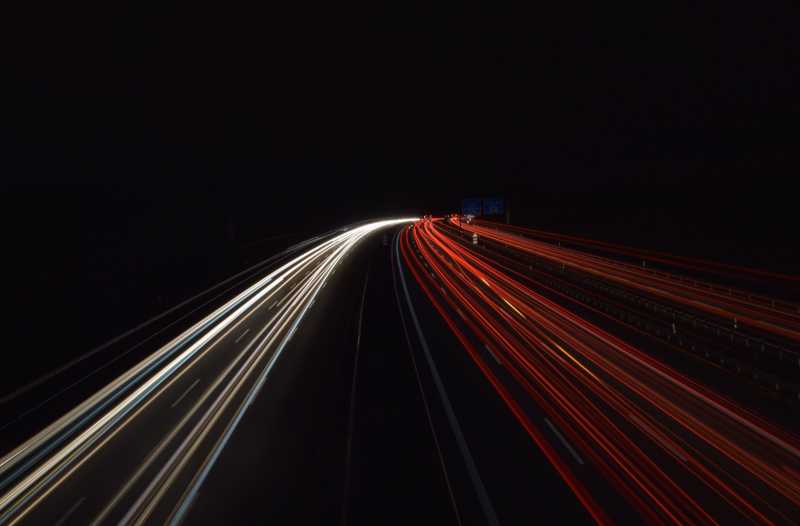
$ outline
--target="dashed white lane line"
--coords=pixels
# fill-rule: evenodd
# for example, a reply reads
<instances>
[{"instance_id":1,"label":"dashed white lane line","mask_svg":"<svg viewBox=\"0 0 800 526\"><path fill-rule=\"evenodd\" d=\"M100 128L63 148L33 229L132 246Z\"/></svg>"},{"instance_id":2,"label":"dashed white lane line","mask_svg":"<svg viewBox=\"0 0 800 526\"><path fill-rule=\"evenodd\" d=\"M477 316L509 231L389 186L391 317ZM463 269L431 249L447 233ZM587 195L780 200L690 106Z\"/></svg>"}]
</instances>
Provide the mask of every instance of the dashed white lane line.
<instances>
[{"instance_id":1,"label":"dashed white lane line","mask_svg":"<svg viewBox=\"0 0 800 526\"><path fill-rule=\"evenodd\" d=\"M572 455L579 464L583 465L584 463L582 459L578 454L574 448L569 444L563 436L558 430L549 420L550 419L545 418L544 420L553 432L559 439L565 447Z\"/></svg>"},{"instance_id":2,"label":"dashed white lane line","mask_svg":"<svg viewBox=\"0 0 800 526\"><path fill-rule=\"evenodd\" d=\"M184 393L170 406L173 407L173 408L179 404L186 396L197 384L199 382L199 378L194 381Z\"/></svg>"},{"instance_id":3,"label":"dashed white lane line","mask_svg":"<svg viewBox=\"0 0 800 526\"><path fill-rule=\"evenodd\" d=\"M235 343L239 343L250 330L248 327L235 341Z\"/></svg>"}]
</instances>

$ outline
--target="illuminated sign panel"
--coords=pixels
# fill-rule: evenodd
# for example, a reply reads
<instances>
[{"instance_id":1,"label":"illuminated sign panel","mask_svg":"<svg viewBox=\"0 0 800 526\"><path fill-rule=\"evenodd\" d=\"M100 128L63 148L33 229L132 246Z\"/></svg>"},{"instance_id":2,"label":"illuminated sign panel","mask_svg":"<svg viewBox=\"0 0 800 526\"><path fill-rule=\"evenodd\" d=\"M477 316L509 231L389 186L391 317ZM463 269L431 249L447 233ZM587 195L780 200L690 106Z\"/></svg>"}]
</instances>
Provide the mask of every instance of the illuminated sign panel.
<instances>
[{"instance_id":1,"label":"illuminated sign panel","mask_svg":"<svg viewBox=\"0 0 800 526\"><path fill-rule=\"evenodd\" d=\"M493 197L489 198L483 198L483 215L500 215L504 214L504 202L502 198Z\"/></svg>"},{"instance_id":2,"label":"illuminated sign panel","mask_svg":"<svg viewBox=\"0 0 800 526\"><path fill-rule=\"evenodd\" d=\"M462 215L469 215L478 216L482 215L482 199L468 198L470 199L462 199Z\"/></svg>"}]
</instances>

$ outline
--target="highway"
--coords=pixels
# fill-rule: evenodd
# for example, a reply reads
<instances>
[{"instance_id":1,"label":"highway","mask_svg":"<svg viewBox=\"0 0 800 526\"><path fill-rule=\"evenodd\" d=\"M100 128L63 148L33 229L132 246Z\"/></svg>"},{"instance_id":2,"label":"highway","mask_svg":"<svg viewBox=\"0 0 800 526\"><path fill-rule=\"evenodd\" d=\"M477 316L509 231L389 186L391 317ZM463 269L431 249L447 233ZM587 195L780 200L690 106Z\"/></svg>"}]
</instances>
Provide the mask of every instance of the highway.
<instances>
[{"instance_id":1,"label":"highway","mask_svg":"<svg viewBox=\"0 0 800 526\"><path fill-rule=\"evenodd\" d=\"M2 429L24 436L0 458L0 524L249 524L265 522L296 524L527 524L532 523L795 524L800 513L800 440L797 433L800 315L797 305L771 291L793 286L796 278L550 233L453 216L398 219L355 224L314 238L239 276L241 285L198 319L184 319L185 327L170 340L113 368L94 367L93 380L57 391L62 403L35 401L46 382L29 389L23 403L39 408Z\"/></svg>"},{"instance_id":2,"label":"highway","mask_svg":"<svg viewBox=\"0 0 800 526\"><path fill-rule=\"evenodd\" d=\"M270 373L322 291L339 266L367 235L407 220L391 220L356 226L318 243L267 274L193 326L0 459L0 524L30 523L124 524L178 523L183 520L209 473L248 409L270 379Z\"/></svg>"},{"instance_id":3,"label":"highway","mask_svg":"<svg viewBox=\"0 0 800 526\"><path fill-rule=\"evenodd\" d=\"M732 371L743 377L743 366L758 379L760 365L748 364L742 348L758 356L769 347L783 360L783 370L768 387L787 395L787 402L797 402L797 306L737 290L718 290L708 283L563 246L560 239L541 241L539 232L525 232L486 222L452 219L427 219L404 231L397 248L426 294L474 363L575 496L598 524L643 520L655 524L794 524L800 514L800 442L795 432L762 417L706 384L707 370L698 378L683 373L638 345L633 345L603 328L615 320L630 330L664 337L678 353L699 353L695 341L713 347ZM649 310L668 315L664 330ZM717 342L704 338L699 326L718 337ZM714 330L725 322L726 333ZM686 267L686 260L668 261Z\"/></svg>"}]
</instances>

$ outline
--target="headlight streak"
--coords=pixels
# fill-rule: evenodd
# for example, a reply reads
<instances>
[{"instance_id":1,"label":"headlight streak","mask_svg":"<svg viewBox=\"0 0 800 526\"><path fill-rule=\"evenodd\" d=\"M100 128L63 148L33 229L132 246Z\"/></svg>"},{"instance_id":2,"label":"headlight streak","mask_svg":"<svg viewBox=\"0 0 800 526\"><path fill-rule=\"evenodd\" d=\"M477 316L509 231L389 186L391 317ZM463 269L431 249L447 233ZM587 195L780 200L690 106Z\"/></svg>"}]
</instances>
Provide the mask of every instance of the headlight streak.
<instances>
[{"instance_id":1,"label":"headlight streak","mask_svg":"<svg viewBox=\"0 0 800 526\"><path fill-rule=\"evenodd\" d=\"M187 464L224 411L233 401L235 396L244 386L251 373L257 370L258 364L277 337L294 320L283 342L288 342L310 303L311 297L316 295L320 289L317 286L321 278L321 274L332 269L332 265L360 238L356 238L335 249L333 254L308 277L295 286L296 294L288 301L283 310L288 314L280 317L280 325L275 327L268 336L266 341L239 371L236 377L228 382L225 389L182 443L163 466L157 475L122 520L122 524L143 524L167 489ZM281 345L275 351L264 369L264 379L285 345ZM237 424L252 397L248 397L242 404L232 422ZM232 432L235 425L223 434L223 442L213 452L221 450ZM254 387L256 394L261 384L257 381ZM214 459L218 458L218 453L212 453Z\"/></svg>"},{"instance_id":2,"label":"headlight streak","mask_svg":"<svg viewBox=\"0 0 800 526\"><path fill-rule=\"evenodd\" d=\"M265 332L274 326L278 319L276 315L261 330L224 370L195 403L189 411L183 416L181 420L148 456L133 475L129 477L125 484L97 517L93 520L92 525L102 524L105 518L165 449L176 435L182 430L185 425L204 404L205 402L227 378L229 374L242 359L246 356L254 345L261 341ZM204 351L205 353L213 348L209 348ZM156 399L156 394L151 400ZM121 427L114 432L119 432ZM178 374L184 374L185 370Z\"/></svg>"},{"instance_id":3,"label":"headlight streak","mask_svg":"<svg viewBox=\"0 0 800 526\"><path fill-rule=\"evenodd\" d=\"M247 410L253 402L263 386L272 368L285 347L298 327L306 312L314 303L318 294L342 259L346 254L346 250L342 250L338 256L325 269L317 279L321 281L321 286L314 288L309 301L304 302L301 313L296 318L287 334L271 357L224 432L217 441L214 447L195 475L168 519L169 525L176 525L181 522L196 496L199 489Z\"/></svg>"},{"instance_id":4,"label":"headlight streak","mask_svg":"<svg viewBox=\"0 0 800 526\"><path fill-rule=\"evenodd\" d=\"M335 243L334 239L310 250L274 271L256 283L164 346L158 351L111 383L0 460L0 477L14 465L17 458L49 441L53 442L44 452L29 461L23 468L31 467L31 460L36 461L62 442L84 423L94 416L97 412L116 399L132 384L140 380L204 330L218 322L221 318L265 286L277 275L290 269L291 265L299 264L318 254ZM0 490L16 478L15 474L0 479ZM94 411L86 411L90 406L94 406Z\"/></svg>"},{"instance_id":5,"label":"headlight streak","mask_svg":"<svg viewBox=\"0 0 800 526\"><path fill-rule=\"evenodd\" d=\"M401 233L401 248L408 267L473 360L598 523L606 522L573 469L568 468L520 406L481 355L483 345L502 359L502 366L546 415L548 426L550 420L587 461L587 467L599 471L649 523L683 523L716 524L720 506L727 506L734 516L760 524L791 523L800 505L800 452L797 438L751 414L539 294L521 282L514 272L494 264L454 238L435 221L424 221ZM618 273L625 272L625 280L647 280L647 287L658 288L664 284L646 273L640 276L627 267L571 251L568 263L604 269L608 279L620 279ZM792 320L793 314L784 311L777 315L771 304L719 297L703 300L732 309L760 309L777 319ZM516 237L477 225L470 229L524 251L531 248ZM566 262L568 250L538 242L537 253L548 251ZM720 502L708 507L700 495L687 491L686 479L705 488L703 497ZM659 464L648 453L654 445L675 463Z\"/></svg>"},{"instance_id":6,"label":"headlight streak","mask_svg":"<svg viewBox=\"0 0 800 526\"><path fill-rule=\"evenodd\" d=\"M167 464L176 467L167 478L163 469L125 517L144 522L167 488L235 398L255 373L262 371L225 433L225 440L218 443L214 450L216 458L244 412L263 386L270 370L336 266L359 241L376 230L415 220L409 218L373 222L349 229L301 254L264 277L59 419L0 460L0 488L13 484L0 498L0 524L18 522L167 388L201 358L214 349L214 345L262 306L281 293L283 303L256 337L230 364L179 423L154 449L144 463L148 466L160 455L193 415L219 386L224 387ZM144 465L121 490L97 518L104 518L145 470ZM280 342L265 366L258 365L281 337ZM290 291L286 285L300 279ZM204 476L194 479L197 488ZM222 384L234 368L233 376Z\"/></svg>"},{"instance_id":7,"label":"headlight streak","mask_svg":"<svg viewBox=\"0 0 800 526\"><path fill-rule=\"evenodd\" d=\"M250 307L259 299L282 282L283 278L269 279L270 283L260 292L248 300L224 321L215 326L187 349L181 353L155 375L146 381L129 395L113 409L102 416L63 448L51 456L16 486L0 499L0 510L4 509L10 502L18 497L24 491L41 487L36 485L41 478L60 464L59 472L65 470L69 464L60 463L75 453L79 454L84 452L102 436L104 432L118 422L159 385L163 382L214 336L223 330L236 317ZM0 523L7 518L5 512L0 518ZM94 415L95 410L89 414Z\"/></svg>"}]
</instances>

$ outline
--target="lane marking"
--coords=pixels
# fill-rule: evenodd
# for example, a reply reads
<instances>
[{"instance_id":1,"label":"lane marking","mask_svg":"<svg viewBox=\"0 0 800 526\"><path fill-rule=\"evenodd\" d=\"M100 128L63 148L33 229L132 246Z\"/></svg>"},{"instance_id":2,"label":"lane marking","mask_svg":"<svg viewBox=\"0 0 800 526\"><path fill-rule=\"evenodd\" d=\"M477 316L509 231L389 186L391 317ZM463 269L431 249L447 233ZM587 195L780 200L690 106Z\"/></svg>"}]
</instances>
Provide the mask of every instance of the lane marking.
<instances>
[{"instance_id":1,"label":"lane marking","mask_svg":"<svg viewBox=\"0 0 800 526\"><path fill-rule=\"evenodd\" d=\"M199 378L194 381L184 393L176 400L171 405L172 408L176 407L197 384L199 382Z\"/></svg>"},{"instance_id":2,"label":"lane marking","mask_svg":"<svg viewBox=\"0 0 800 526\"><path fill-rule=\"evenodd\" d=\"M544 420L553 432L559 439L565 447L572 455L579 464L583 465L584 463L582 459L575 450L567 441L555 426L551 423L549 419L545 418Z\"/></svg>"},{"instance_id":3,"label":"lane marking","mask_svg":"<svg viewBox=\"0 0 800 526\"><path fill-rule=\"evenodd\" d=\"M37 497L37 493L60 475L59 484L98 450L92 450L75 466L74 459L104 437L101 446L122 429L113 427L123 420L127 423L149 403L146 399L176 373L180 375L180 368L197 357L200 350L256 302L271 292L287 276L316 260L323 249L330 252L330 247L337 247L328 259L341 259L348 250L364 236L375 229L407 220L401 219L371 223L358 230L367 230L343 240L335 239L291 261L251 287L158 351L155 355L139 364L8 455L0 459L0 472L14 468L26 452L50 439L66 427L75 427L104 409L108 404L117 403L114 407L65 446L59 444L71 437L67 436L48 446L45 451L35 453L40 458L57 447L61 449L0 499L0 522L3 522L22 507L27 506L26 510L12 521L16 522L54 490L53 485ZM155 377L148 380L118 403L116 399L124 395L133 380L157 367L162 367ZM211 326L210 330L186 349L182 350L186 338ZM17 472L27 468L39 458L28 460ZM295 332L299 319L292 327L287 340ZM12 501L27 491L18 502ZM305 313L305 308L300 314L300 319ZM204 355L211 347L199 354ZM284 341L277 352L285 345ZM61 474L71 467L68 473Z\"/></svg>"},{"instance_id":4,"label":"lane marking","mask_svg":"<svg viewBox=\"0 0 800 526\"><path fill-rule=\"evenodd\" d=\"M309 307L302 309L299 299L291 305L297 305L294 312L295 319L286 335L282 339L246 396L226 428L223 434L218 440L204 462L200 470L195 474L190 487L185 490L180 500L165 523L174 526L180 524L196 498L200 488L236 429L244 415L259 393L271 371L286 346L294 334L297 327L303 319ZM269 346L280 333L275 333L269 344L265 345L256 361L260 361L264 357ZM291 318L287 315L282 325L283 329ZM318 288L312 292L308 293L315 296L322 289ZM132 508L129 513L135 510ZM243 380L239 385L243 385Z\"/></svg>"},{"instance_id":5,"label":"lane marking","mask_svg":"<svg viewBox=\"0 0 800 526\"><path fill-rule=\"evenodd\" d=\"M397 286L396 271L394 261L392 261L392 274L394 290L400 319L404 333L407 346L419 388L427 419L432 435L436 451L438 455L451 503L455 516L457 524L461 526L462 522L450 479L439 441L432 418L427 396L423 387L416 359L414 354L408 329L402 307L400 294ZM400 268L397 272L403 272Z\"/></svg>"},{"instance_id":6,"label":"lane marking","mask_svg":"<svg viewBox=\"0 0 800 526\"><path fill-rule=\"evenodd\" d=\"M308 310L308 306L302 308L298 299L294 313L296 317L288 332L274 351L268 362L248 394L246 399L237 412L223 435L219 440L199 471L195 475L191 487L185 491L181 500L174 509L168 520L169 526L174 526L181 523L204 481L248 408L259 393L274 365L287 345ZM351 240L336 251L333 256L329 256L323 263L324 270L316 271L321 276L323 287L334 268L363 237L378 228L408 221L404 219L373 223L367 224L373 228ZM306 291L306 296L315 299L322 289L320 285L313 290Z\"/></svg>"},{"instance_id":7,"label":"lane marking","mask_svg":"<svg viewBox=\"0 0 800 526\"><path fill-rule=\"evenodd\" d=\"M65 524L69 518L77 509L83 502L87 497L82 497L76 501L54 525L55 526L61 526Z\"/></svg>"},{"instance_id":8,"label":"lane marking","mask_svg":"<svg viewBox=\"0 0 800 526\"><path fill-rule=\"evenodd\" d=\"M137 408L129 408L118 409L128 404L124 401L115 408L115 415L106 414L101 420L111 420L111 423L105 423L98 433L91 430L84 431L82 436L73 440L71 445L75 443L88 433L94 433L88 440L90 442L79 446L81 453L100 440L100 445L89 451L85 457L78 463L70 468L70 464L56 464L55 472L46 477L47 484L59 476L62 477L46 490L31 504L26 504L35 496L28 496L0 516L0 524L4 524L6 519L19 508L27 505L26 509L18 515L8 526L12 526L21 520L62 482L74 472L115 435L121 431L121 427L117 428L101 440L104 433L118 422L124 420L122 427L129 422L154 400L153 399L162 393L180 377L186 372L185 368L165 384L161 385L167 380L162 380L153 386L147 387L146 395L157 390L156 394ZM226 324L222 321L223 325L220 329L213 328L201 338L201 342L196 342L164 368L160 371L160 376L164 376L166 369L175 369L175 363L179 361L181 365L186 362L195 363L220 341L226 337L259 307L257 307L237 321ZM262 290L254 295L227 318L228 320L238 318L240 313L249 309L253 302L259 300L259 306L266 302L272 294L261 300L256 296L262 295L266 292ZM105 388L110 389L113 385L125 380L125 376L134 374L143 367L147 370L152 369L156 365L147 365L146 360ZM101 398L100 407L93 410L89 415L81 417L82 422L94 415L110 402L103 402ZM283 281L283 276L274 277L268 276L269 288ZM205 350L197 354L191 349L197 346L204 346L208 341L212 341ZM226 304L215 312L226 313L231 310ZM56 455L60 457L76 454L62 451ZM212 312L213 322L217 321L221 315ZM8 499L9 495L7 494L0 499L0 508L2 508L3 501ZM139 387L135 393L126 398L136 397L137 393L142 391L143 387ZM93 399L102 395L102 391L92 397ZM90 403L92 398L81 404L82 406ZM28 476L26 480L38 475L35 473ZM74 409L70 414L79 411L80 407ZM232 327L225 329L230 323L234 323ZM96 428L100 424L96 423L91 427ZM221 336L217 337L221 330L224 330ZM48 452L37 454L41 457ZM58 424L60 420L50 426L51 427ZM146 383L153 383L153 378ZM46 428L41 434L45 432L50 428ZM134 411L132 415L128 416L131 411ZM48 463L56 462L51 459ZM212 322L205 322L206 326ZM181 337L173 341L180 341ZM193 354L187 357L188 352ZM165 374L171 375L172 371ZM67 473L61 474L68 469ZM234 303L236 299L230 301ZM67 418L69 414L62 418Z\"/></svg>"},{"instance_id":9,"label":"lane marking","mask_svg":"<svg viewBox=\"0 0 800 526\"><path fill-rule=\"evenodd\" d=\"M369 266L365 280L364 285L362 292L361 303L359 311L359 315L357 333L356 350L358 350L360 346L360 342L362 331L363 314L364 310L365 298L367 287L369 275Z\"/></svg>"},{"instance_id":10,"label":"lane marking","mask_svg":"<svg viewBox=\"0 0 800 526\"><path fill-rule=\"evenodd\" d=\"M466 465L468 473L478 497L484 515L488 523L493 526L499 525L499 520L478 472L477 467L464 437L451 403L437 369L414 308L404 274L399 251L399 235L395 243L395 253L402 286L413 324L415 328L435 385L438 391L443 404L448 422L455 437L459 450Z\"/></svg>"},{"instance_id":11,"label":"lane marking","mask_svg":"<svg viewBox=\"0 0 800 526\"><path fill-rule=\"evenodd\" d=\"M247 328L235 341L235 343L239 343L250 330L250 328Z\"/></svg>"},{"instance_id":12,"label":"lane marking","mask_svg":"<svg viewBox=\"0 0 800 526\"><path fill-rule=\"evenodd\" d=\"M498 357L491 349L488 344L484 344L486 349L489 353L499 365L502 365L502 363Z\"/></svg>"},{"instance_id":13,"label":"lane marking","mask_svg":"<svg viewBox=\"0 0 800 526\"><path fill-rule=\"evenodd\" d=\"M123 487L119 490L115 496L92 522L90 526L97 526L105 523L105 519L129 490L149 467L159 456L190 419L201 407L217 388L229 375L257 341L276 326L277 322L273 317L239 353L216 378L195 403L189 411L185 413L182 419L167 436L163 438L140 465L136 472L131 476ZM266 300L253 309L258 309ZM162 392L169 386L162 388ZM231 332L233 327L225 335ZM106 441L111 440L107 437Z\"/></svg>"},{"instance_id":14,"label":"lane marking","mask_svg":"<svg viewBox=\"0 0 800 526\"><path fill-rule=\"evenodd\" d=\"M348 422L348 430L345 463L345 470L344 493L342 508L342 526L348 525L349 499L351 474L352 454L352 440L354 428L357 379L360 350L360 342L362 330L363 315L367 288L371 263L367 270L362 292L357 329L357 336L354 361L354 368L350 394L350 402Z\"/></svg>"}]
</instances>

